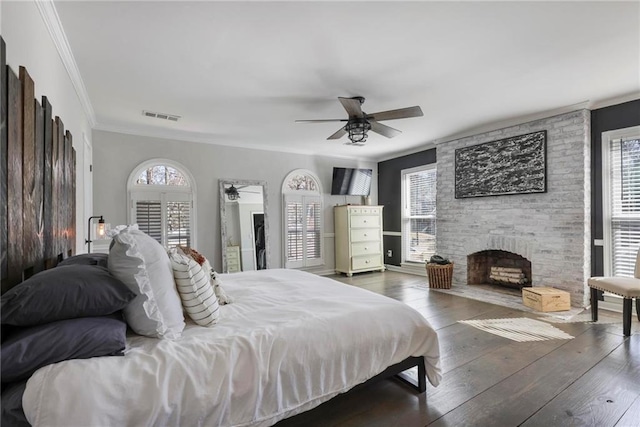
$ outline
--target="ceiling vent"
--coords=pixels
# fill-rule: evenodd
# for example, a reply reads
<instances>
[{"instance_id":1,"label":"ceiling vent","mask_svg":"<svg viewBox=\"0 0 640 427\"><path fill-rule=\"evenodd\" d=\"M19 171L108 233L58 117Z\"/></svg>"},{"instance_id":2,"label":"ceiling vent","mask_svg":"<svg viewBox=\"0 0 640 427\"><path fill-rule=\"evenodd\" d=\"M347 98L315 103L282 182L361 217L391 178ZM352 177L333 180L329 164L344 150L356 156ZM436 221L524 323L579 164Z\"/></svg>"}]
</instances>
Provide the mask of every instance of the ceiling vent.
<instances>
[{"instance_id":1,"label":"ceiling vent","mask_svg":"<svg viewBox=\"0 0 640 427\"><path fill-rule=\"evenodd\" d=\"M142 112L144 116L149 117L156 118L176 122L182 117L180 116L174 115L154 112L143 110L143 112Z\"/></svg>"}]
</instances>

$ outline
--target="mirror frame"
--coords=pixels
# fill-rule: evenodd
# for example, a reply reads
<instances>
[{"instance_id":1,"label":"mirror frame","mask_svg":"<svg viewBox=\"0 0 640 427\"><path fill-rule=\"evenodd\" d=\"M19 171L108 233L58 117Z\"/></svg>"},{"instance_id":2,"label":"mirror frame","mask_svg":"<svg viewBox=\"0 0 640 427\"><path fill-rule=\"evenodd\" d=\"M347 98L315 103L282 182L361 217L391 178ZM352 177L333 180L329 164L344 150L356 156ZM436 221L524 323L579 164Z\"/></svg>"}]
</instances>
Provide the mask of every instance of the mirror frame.
<instances>
[{"instance_id":1,"label":"mirror frame","mask_svg":"<svg viewBox=\"0 0 640 427\"><path fill-rule=\"evenodd\" d=\"M227 273L226 244L227 246L226 216L227 218L225 195L225 185L231 185L238 186L245 185L262 186L263 190L264 229L265 235L265 268L268 269L270 265L269 225L268 207L267 188L267 181L253 180L223 179L219 179L219 192L220 216L221 238L222 272Z\"/></svg>"}]
</instances>

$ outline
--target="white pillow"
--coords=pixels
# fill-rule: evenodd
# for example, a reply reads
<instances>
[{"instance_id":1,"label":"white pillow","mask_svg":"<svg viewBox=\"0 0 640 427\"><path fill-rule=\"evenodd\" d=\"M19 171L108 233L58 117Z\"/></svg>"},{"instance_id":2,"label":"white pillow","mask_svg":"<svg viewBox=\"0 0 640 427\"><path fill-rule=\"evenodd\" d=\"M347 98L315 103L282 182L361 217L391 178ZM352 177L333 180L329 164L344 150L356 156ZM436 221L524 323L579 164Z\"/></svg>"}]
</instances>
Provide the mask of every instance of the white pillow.
<instances>
[{"instance_id":1,"label":"white pillow","mask_svg":"<svg viewBox=\"0 0 640 427\"><path fill-rule=\"evenodd\" d=\"M109 236L113 239L108 258L108 268L112 275L119 279L138 295L124 309L125 318L130 327L137 333L141 335L170 339L178 339L185 326L181 302L175 287L171 263L164 248L156 240L139 230L137 224L129 226L119 226L109 231Z\"/></svg>"},{"instance_id":2,"label":"white pillow","mask_svg":"<svg viewBox=\"0 0 640 427\"><path fill-rule=\"evenodd\" d=\"M188 257L200 265L207 275L211 277L211 284L218 299L219 305L224 305L233 302L233 299L226 294L219 279L218 278L216 273L211 266L209 260L196 250L192 248L184 246L177 246L178 253L179 253Z\"/></svg>"},{"instance_id":3,"label":"white pillow","mask_svg":"<svg viewBox=\"0 0 640 427\"><path fill-rule=\"evenodd\" d=\"M232 303L233 299L227 295L222 286L222 283L219 278L218 273L213 270L210 266L209 262L205 260L205 264L202 266L208 265L211 277L211 283L214 289L214 291L218 299L219 304L223 305Z\"/></svg>"},{"instance_id":4,"label":"white pillow","mask_svg":"<svg viewBox=\"0 0 640 427\"><path fill-rule=\"evenodd\" d=\"M211 285L210 278L206 271L194 260L190 257L183 254L179 249L174 248L169 251L169 256L173 270L173 274L178 292L182 301L182 305L189 316L199 325L207 327L212 326L217 323L220 313L218 300Z\"/></svg>"}]
</instances>

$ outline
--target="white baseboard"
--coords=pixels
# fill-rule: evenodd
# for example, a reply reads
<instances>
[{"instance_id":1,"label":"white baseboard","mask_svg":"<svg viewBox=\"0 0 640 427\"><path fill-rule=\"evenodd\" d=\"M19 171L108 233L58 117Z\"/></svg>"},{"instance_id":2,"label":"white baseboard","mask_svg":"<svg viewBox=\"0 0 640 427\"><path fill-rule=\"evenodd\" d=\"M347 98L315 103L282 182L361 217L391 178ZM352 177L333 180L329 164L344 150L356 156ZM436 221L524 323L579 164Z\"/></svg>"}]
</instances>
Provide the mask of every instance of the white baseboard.
<instances>
[{"instance_id":1,"label":"white baseboard","mask_svg":"<svg viewBox=\"0 0 640 427\"><path fill-rule=\"evenodd\" d=\"M423 264L418 265L414 265L402 264L401 266L391 265L385 264L386 269L390 271L400 272L403 273L416 275L426 277L426 270Z\"/></svg>"}]
</instances>

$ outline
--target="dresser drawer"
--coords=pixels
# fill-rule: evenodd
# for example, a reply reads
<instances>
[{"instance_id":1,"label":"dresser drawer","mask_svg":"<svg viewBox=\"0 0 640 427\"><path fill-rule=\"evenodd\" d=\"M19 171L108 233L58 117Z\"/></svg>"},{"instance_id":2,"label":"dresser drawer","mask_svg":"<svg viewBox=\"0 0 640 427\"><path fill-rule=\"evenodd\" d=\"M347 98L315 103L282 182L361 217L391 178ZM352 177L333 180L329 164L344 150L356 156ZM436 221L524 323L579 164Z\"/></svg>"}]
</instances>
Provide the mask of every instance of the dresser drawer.
<instances>
[{"instance_id":1,"label":"dresser drawer","mask_svg":"<svg viewBox=\"0 0 640 427\"><path fill-rule=\"evenodd\" d=\"M351 252L353 256L367 255L372 254L381 254L380 247L380 241L371 242L353 243L351 247Z\"/></svg>"},{"instance_id":2,"label":"dresser drawer","mask_svg":"<svg viewBox=\"0 0 640 427\"><path fill-rule=\"evenodd\" d=\"M237 247L228 247L226 251L227 262L231 262L235 260L239 260L239 248Z\"/></svg>"},{"instance_id":3,"label":"dresser drawer","mask_svg":"<svg viewBox=\"0 0 640 427\"><path fill-rule=\"evenodd\" d=\"M382 263L380 254L375 255L367 256L358 256L352 258L352 270L369 269L373 269L381 267Z\"/></svg>"},{"instance_id":4,"label":"dresser drawer","mask_svg":"<svg viewBox=\"0 0 640 427\"><path fill-rule=\"evenodd\" d=\"M364 228L360 229L352 229L350 232L351 241L353 242L380 241L380 230L375 228L369 229Z\"/></svg>"},{"instance_id":5,"label":"dresser drawer","mask_svg":"<svg viewBox=\"0 0 640 427\"><path fill-rule=\"evenodd\" d=\"M239 260L231 261L228 260L227 263L227 272L230 273L239 272L241 271L240 266Z\"/></svg>"},{"instance_id":6,"label":"dresser drawer","mask_svg":"<svg viewBox=\"0 0 640 427\"><path fill-rule=\"evenodd\" d=\"M351 227L358 228L369 227L373 227L378 228L380 225L380 216L364 215L352 215L350 219Z\"/></svg>"}]
</instances>

